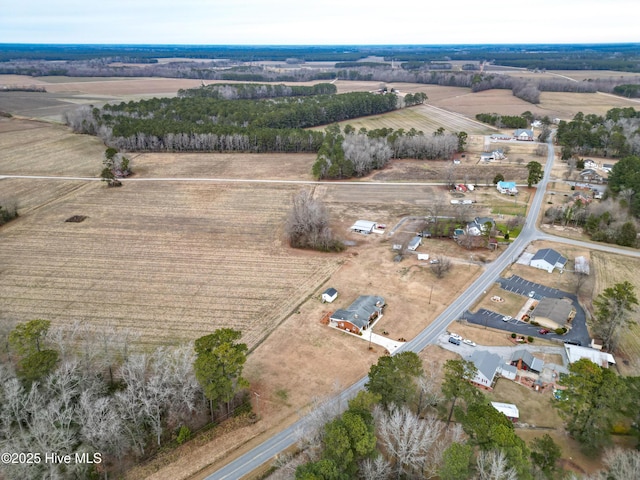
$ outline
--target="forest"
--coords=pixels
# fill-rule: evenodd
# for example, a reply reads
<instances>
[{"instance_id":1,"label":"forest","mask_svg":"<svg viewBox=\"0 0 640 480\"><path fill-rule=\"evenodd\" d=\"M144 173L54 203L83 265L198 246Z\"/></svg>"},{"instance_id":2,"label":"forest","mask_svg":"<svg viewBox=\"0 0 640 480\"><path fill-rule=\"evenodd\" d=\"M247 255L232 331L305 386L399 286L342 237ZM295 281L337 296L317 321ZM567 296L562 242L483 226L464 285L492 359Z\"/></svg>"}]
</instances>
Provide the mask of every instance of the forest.
<instances>
[{"instance_id":1,"label":"forest","mask_svg":"<svg viewBox=\"0 0 640 480\"><path fill-rule=\"evenodd\" d=\"M0 447L3 452L31 452L26 461L1 462L0 475L7 480L41 478L74 479L119 478L137 462L148 460L162 448L175 447L187 441L195 431L214 428L215 423L231 417L251 417L251 406L246 397L247 382L241 376L247 353L246 345L238 342L242 333L229 329L220 329L195 341L173 346L163 346L144 353L134 352L132 344L137 338L130 332L108 326L98 329L82 324L52 327L49 320L37 319L15 325L9 332L4 327L0 337L6 346L0 358ZM48 462L44 456L52 451L61 456L79 454L94 461Z\"/></svg>"},{"instance_id":2,"label":"forest","mask_svg":"<svg viewBox=\"0 0 640 480\"><path fill-rule=\"evenodd\" d=\"M58 45L36 44L0 44L0 63L16 60L57 61L72 61L106 59L113 62L156 63L158 58L228 59L233 61L252 62L263 60L307 62L315 61L354 62L372 56L382 57L387 61L393 59L404 62L484 61L496 64L533 69L591 70L612 70L640 72L640 44L589 44L470 45L340 45L312 46L176 45Z\"/></svg>"},{"instance_id":3,"label":"forest","mask_svg":"<svg viewBox=\"0 0 640 480\"><path fill-rule=\"evenodd\" d=\"M323 140L322 132L304 130L305 128L328 124L359 117L387 112L398 108L402 105L395 94L380 95L363 92L340 94L287 97L279 96L286 87L281 89L265 87L264 91L274 96L269 98L228 100L214 97L231 92L247 92L251 89L221 86L217 89L202 87L205 95L191 94L184 91L178 98L155 98L138 102L121 103L117 105L106 105L100 109L81 108L67 116L67 123L77 132L99 135L109 145L118 149L145 151L228 151L251 152L317 152ZM256 86L252 90L255 94L264 90Z\"/></svg>"},{"instance_id":4,"label":"forest","mask_svg":"<svg viewBox=\"0 0 640 480\"><path fill-rule=\"evenodd\" d=\"M590 155L618 158L628 155L640 155L640 113L631 107L611 109L603 116L579 113L574 116L573 120L569 122L563 121L559 123L556 136L557 142L562 148L562 159L566 160L575 155L581 156Z\"/></svg>"}]
</instances>

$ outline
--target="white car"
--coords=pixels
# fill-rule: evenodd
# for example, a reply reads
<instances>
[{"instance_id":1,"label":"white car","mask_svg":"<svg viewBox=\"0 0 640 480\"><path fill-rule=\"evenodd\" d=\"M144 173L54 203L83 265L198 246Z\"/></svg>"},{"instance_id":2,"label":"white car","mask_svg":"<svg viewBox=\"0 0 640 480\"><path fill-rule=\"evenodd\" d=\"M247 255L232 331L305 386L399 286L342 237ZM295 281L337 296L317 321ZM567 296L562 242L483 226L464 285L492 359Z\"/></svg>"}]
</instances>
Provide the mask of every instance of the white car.
<instances>
[{"instance_id":1,"label":"white car","mask_svg":"<svg viewBox=\"0 0 640 480\"><path fill-rule=\"evenodd\" d=\"M530 291L528 295L529 298L533 298L535 296L536 292L534 291Z\"/></svg>"},{"instance_id":2,"label":"white car","mask_svg":"<svg viewBox=\"0 0 640 480\"><path fill-rule=\"evenodd\" d=\"M463 338L459 335L454 333L450 333L452 334L449 334L449 336L458 340L463 341Z\"/></svg>"},{"instance_id":3,"label":"white car","mask_svg":"<svg viewBox=\"0 0 640 480\"><path fill-rule=\"evenodd\" d=\"M511 316L503 316L502 320L505 322L507 322L513 319L512 318Z\"/></svg>"},{"instance_id":4,"label":"white car","mask_svg":"<svg viewBox=\"0 0 640 480\"><path fill-rule=\"evenodd\" d=\"M472 347L475 347L476 345L476 343L468 339L465 339L464 338L463 343Z\"/></svg>"}]
</instances>

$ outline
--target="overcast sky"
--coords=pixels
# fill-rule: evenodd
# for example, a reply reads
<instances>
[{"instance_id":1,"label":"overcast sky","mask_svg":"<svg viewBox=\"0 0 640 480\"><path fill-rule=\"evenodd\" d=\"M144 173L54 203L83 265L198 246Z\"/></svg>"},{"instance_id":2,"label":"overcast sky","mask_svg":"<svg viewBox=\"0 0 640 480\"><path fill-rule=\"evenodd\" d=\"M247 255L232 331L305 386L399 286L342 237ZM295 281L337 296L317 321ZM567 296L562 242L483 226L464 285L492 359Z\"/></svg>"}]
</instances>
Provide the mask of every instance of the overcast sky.
<instances>
[{"instance_id":1,"label":"overcast sky","mask_svg":"<svg viewBox=\"0 0 640 480\"><path fill-rule=\"evenodd\" d=\"M268 44L272 45L321 44L438 44L485 43L600 43L640 41L637 24L638 0L537 0L490 2L463 0L406 0L399 2L387 0L135 0L3 0L0 15L0 43L205 44Z\"/></svg>"}]
</instances>

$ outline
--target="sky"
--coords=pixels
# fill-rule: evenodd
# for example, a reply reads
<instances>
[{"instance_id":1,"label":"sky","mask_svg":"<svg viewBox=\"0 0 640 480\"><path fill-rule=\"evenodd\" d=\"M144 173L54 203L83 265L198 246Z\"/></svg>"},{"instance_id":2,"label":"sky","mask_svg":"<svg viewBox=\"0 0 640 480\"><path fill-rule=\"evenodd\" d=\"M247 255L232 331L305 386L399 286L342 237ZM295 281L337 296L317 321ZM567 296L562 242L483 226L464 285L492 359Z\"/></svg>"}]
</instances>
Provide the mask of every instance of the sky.
<instances>
[{"instance_id":1,"label":"sky","mask_svg":"<svg viewBox=\"0 0 640 480\"><path fill-rule=\"evenodd\" d=\"M638 0L533 0L502 2L482 2L478 0L405 0L398 3L388 0L118 0L3 0L0 4L0 43L166 44L265 45L465 44L508 43L611 43L640 41L637 25Z\"/></svg>"}]
</instances>

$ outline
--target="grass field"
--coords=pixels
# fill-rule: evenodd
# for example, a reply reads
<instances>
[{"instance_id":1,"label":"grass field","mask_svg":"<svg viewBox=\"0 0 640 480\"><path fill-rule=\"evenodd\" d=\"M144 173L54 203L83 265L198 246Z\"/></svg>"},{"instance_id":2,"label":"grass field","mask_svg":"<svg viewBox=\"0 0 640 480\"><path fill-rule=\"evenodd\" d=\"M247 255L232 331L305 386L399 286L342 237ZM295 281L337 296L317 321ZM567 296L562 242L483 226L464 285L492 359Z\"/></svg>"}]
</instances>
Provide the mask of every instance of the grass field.
<instances>
[{"instance_id":1,"label":"grass field","mask_svg":"<svg viewBox=\"0 0 640 480\"><path fill-rule=\"evenodd\" d=\"M394 111L384 114L338 122L343 127L348 124L358 129L363 128L369 130L381 128L403 129L407 131L412 128L430 135L441 127L448 133L456 133L464 131L470 134L486 134L497 131L494 128L463 116L431 105L426 104ZM325 126L313 128L323 130Z\"/></svg>"}]
</instances>

